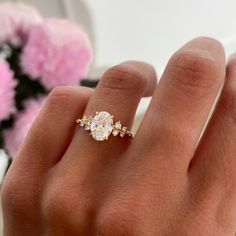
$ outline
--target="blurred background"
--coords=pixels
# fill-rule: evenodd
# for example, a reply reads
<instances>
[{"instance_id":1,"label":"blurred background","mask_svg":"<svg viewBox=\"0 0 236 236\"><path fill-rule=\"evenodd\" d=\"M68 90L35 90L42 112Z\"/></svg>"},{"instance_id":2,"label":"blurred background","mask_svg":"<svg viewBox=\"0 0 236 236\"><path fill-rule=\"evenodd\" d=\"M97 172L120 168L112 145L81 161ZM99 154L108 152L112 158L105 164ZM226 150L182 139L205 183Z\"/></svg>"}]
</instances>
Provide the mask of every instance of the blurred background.
<instances>
[{"instance_id":1,"label":"blurred background","mask_svg":"<svg viewBox=\"0 0 236 236\"><path fill-rule=\"evenodd\" d=\"M54 17L65 17L80 23L88 33L92 42L95 56L94 61L94 65L90 69L90 74L97 76L101 74L100 69L118 63L122 61L131 59L142 60L152 63L158 70L164 66L171 54L187 41L198 36L208 36L213 37L219 40L224 44L227 54L231 53L236 47L236 0L180 0L176 1L170 0L121 0L117 1L101 0L42 0L24 0L23 2L33 5L45 16Z\"/></svg>"},{"instance_id":2,"label":"blurred background","mask_svg":"<svg viewBox=\"0 0 236 236\"><path fill-rule=\"evenodd\" d=\"M121 0L117 1L105 0L39 0L25 0L23 1L10 1L13 2L22 2L34 6L43 16L48 17L66 18L81 25L87 33L91 42L93 53L93 60L89 68L87 77L91 79L99 78L104 71L109 67L123 61L132 59L145 61L154 65L159 75L160 76L169 58L181 45L195 37L202 36L209 36L217 39L222 42L225 48L227 56L236 50L236 0L180 0L176 1L166 0ZM4 175L7 164L7 158L4 152L0 150L0 183ZM142 114L148 105L149 99L143 99L139 107L137 114ZM2 224L0 219L0 236ZM0 0L1 3L6 1Z\"/></svg>"}]
</instances>

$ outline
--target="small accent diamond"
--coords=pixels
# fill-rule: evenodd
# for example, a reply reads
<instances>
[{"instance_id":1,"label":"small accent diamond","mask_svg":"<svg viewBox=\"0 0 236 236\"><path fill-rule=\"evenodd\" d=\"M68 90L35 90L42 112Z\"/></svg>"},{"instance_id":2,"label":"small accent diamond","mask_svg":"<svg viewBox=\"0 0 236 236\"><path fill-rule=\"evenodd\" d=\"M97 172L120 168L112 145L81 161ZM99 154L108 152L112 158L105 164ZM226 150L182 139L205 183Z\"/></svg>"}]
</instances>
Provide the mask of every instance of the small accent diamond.
<instances>
[{"instance_id":1,"label":"small accent diamond","mask_svg":"<svg viewBox=\"0 0 236 236\"><path fill-rule=\"evenodd\" d=\"M118 130L122 129L121 128L121 123L122 122L118 121L114 124L114 128Z\"/></svg>"},{"instance_id":2,"label":"small accent diamond","mask_svg":"<svg viewBox=\"0 0 236 236\"><path fill-rule=\"evenodd\" d=\"M85 121L82 119L83 120L79 120L79 125L82 127L86 126L85 125Z\"/></svg>"},{"instance_id":3,"label":"small accent diamond","mask_svg":"<svg viewBox=\"0 0 236 236\"><path fill-rule=\"evenodd\" d=\"M112 132L113 136L117 136L119 134L119 130L115 130Z\"/></svg>"},{"instance_id":4,"label":"small accent diamond","mask_svg":"<svg viewBox=\"0 0 236 236\"><path fill-rule=\"evenodd\" d=\"M90 130L90 128L91 124L89 123L88 122L85 126L85 130Z\"/></svg>"}]
</instances>

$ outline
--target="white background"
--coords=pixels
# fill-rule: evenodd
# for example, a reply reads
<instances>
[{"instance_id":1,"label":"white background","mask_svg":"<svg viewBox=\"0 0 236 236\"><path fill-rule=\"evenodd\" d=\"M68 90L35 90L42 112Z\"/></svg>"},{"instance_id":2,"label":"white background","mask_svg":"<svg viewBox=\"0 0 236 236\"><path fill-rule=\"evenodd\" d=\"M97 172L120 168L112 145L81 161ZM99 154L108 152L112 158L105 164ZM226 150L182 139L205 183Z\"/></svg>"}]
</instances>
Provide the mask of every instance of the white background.
<instances>
[{"instance_id":1,"label":"white background","mask_svg":"<svg viewBox=\"0 0 236 236\"><path fill-rule=\"evenodd\" d=\"M142 60L152 63L159 70L161 70L173 52L179 48L182 44L191 39L198 36L208 36L213 37L221 41L225 46L227 55L236 49L236 0L125 0L41 0L25 0L24 2L31 3L38 7L45 16L66 16L81 23L88 32L92 40L95 53L95 61L91 71L93 76L99 76L103 68L122 61L131 59Z\"/></svg>"}]
</instances>

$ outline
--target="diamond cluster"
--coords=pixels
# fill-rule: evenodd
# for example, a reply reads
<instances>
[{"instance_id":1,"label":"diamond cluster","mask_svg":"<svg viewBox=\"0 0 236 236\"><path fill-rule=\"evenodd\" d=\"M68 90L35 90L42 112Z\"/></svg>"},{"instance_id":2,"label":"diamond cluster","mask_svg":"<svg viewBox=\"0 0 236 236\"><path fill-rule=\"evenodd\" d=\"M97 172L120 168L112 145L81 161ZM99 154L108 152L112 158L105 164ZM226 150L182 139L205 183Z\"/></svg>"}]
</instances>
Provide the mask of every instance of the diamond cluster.
<instances>
[{"instance_id":1,"label":"diamond cluster","mask_svg":"<svg viewBox=\"0 0 236 236\"><path fill-rule=\"evenodd\" d=\"M113 116L109 113L105 111L101 111L103 112L97 112L95 116L93 118L92 116L88 117L85 116L81 119L76 120L76 121L81 127L85 127L85 130L90 130L93 138L98 141L102 141L107 140L111 133L115 136L121 135L120 136L120 137L124 137L126 135L132 136L132 132L128 131L127 127L122 126L120 121L118 121L113 124Z\"/></svg>"}]
</instances>

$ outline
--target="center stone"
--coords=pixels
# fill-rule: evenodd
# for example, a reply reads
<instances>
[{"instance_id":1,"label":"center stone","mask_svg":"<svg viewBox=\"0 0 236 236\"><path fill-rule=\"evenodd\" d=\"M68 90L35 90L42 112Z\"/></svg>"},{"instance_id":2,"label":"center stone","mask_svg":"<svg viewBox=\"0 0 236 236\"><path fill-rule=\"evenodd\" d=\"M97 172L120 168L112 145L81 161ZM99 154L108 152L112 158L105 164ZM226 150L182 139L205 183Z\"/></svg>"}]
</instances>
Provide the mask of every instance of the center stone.
<instances>
[{"instance_id":1,"label":"center stone","mask_svg":"<svg viewBox=\"0 0 236 236\"><path fill-rule=\"evenodd\" d=\"M102 141L108 139L108 138L112 131L113 127L113 119L111 114L107 112L103 111L98 113L97 113L92 120L90 129L93 138L98 141Z\"/></svg>"}]
</instances>

